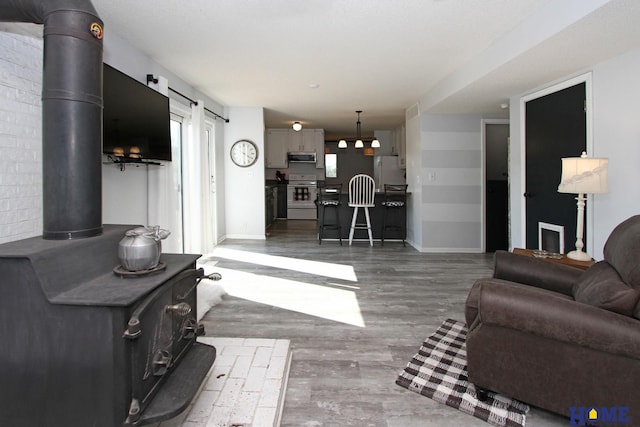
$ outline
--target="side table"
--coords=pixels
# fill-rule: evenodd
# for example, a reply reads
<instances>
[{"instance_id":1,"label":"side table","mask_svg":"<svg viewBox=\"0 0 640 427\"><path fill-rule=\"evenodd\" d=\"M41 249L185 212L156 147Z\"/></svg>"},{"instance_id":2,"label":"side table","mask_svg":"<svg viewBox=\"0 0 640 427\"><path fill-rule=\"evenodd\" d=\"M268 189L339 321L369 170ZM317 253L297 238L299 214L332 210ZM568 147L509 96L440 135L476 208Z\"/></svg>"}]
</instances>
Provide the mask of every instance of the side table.
<instances>
[{"instance_id":1,"label":"side table","mask_svg":"<svg viewBox=\"0 0 640 427\"><path fill-rule=\"evenodd\" d=\"M560 258L540 257L540 259L567 265L585 270L594 264L595 264L595 260L585 261L581 261L570 259L565 254ZM512 253L533 257L534 250L530 249L514 248Z\"/></svg>"}]
</instances>

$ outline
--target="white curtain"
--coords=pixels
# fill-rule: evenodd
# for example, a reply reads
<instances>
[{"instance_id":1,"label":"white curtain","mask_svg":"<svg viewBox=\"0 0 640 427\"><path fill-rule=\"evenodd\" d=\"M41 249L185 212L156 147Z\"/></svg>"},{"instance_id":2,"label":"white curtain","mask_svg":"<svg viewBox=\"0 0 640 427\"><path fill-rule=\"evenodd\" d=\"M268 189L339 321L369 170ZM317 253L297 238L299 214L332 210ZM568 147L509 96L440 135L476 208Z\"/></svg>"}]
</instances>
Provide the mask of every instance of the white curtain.
<instances>
[{"instance_id":1,"label":"white curtain","mask_svg":"<svg viewBox=\"0 0 640 427\"><path fill-rule=\"evenodd\" d=\"M147 166L148 185L147 199L148 212L146 225L157 225L164 229L168 229L172 234L162 244L163 252L168 253L182 253L182 242L181 238L182 230L181 217L176 212L180 203L178 199L180 195L178 188L181 184L174 181L175 177L172 169L173 162L159 161L163 166ZM168 80L162 76L158 76L158 84L150 82L148 86L153 88L168 97ZM179 163L180 158L172 160Z\"/></svg>"},{"instance_id":2,"label":"white curtain","mask_svg":"<svg viewBox=\"0 0 640 427\"><path fill-rule=\"evenodd\" d=\"M211 128L207 139L206 130L207 127L203 120L203 131L204 139L201 148L202 154L200 158L201 172L201 193L202 241L202 253L207 253L212 251L216 243L215 228L216 215L214 205L215 189L211 188L216 184L213 178L214 172L214 141L215 136L214 127Z\"/></svg>"},{"instance_id":3,"label":"white curtain","mask_svg":"<svg viewBox=\"0 0 640 427\"><path fill-rule=\"evenodd\" d=\"M203 253L202 237L203 229L202 204L204 203L202 199L202 169L201 160L203 153L202 147L205 140L204 127L204 103L198 100L197 104L192 104L191 109L191 119L189 136L184 148L183 174L184 208L184 226L185 234L184 238L185 252L190 253Z\"/></svg>"}]
</instances>

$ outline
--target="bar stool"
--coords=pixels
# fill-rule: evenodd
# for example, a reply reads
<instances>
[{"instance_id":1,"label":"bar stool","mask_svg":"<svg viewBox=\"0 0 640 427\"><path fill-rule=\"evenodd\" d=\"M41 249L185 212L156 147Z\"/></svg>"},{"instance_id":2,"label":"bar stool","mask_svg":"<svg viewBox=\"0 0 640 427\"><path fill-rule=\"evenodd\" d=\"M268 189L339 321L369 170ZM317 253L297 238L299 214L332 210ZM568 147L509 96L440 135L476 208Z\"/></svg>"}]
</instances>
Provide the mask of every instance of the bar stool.
<instances>
[{"instance_id":1,"label":"bar stool","mask_svg":"<svg viewBox=\"0 0 640 427\"><path fill-rule=\"evenodd\" d=\"M340 243L342 246L340 215L339 208L341 205L340 199L342 191L342 184L324 184L318 183L317 198L317 202L320 212L320 218L318 222L318 236L319 244L321 244L324 236L324 231L328 229L331 230L337 230ZM325 216L327 208L334 211L334 222L328 222Z\"/></svg>"},{"instance_id":2,"label":"bar stool","mask_svg":"<svg viewBox=\"0 0 640 427\"><path fill-rule=\"evenodd\" d=\"M384 199L381 204L384 206L381 245L384 245L385 235L387 231L394 231L399 232L402 239L403 246L405 246L406 232L406 197L408 185L402 184L384 184ZM393 222L394 218L396 222Z\"/></svg>"},{"instance_id":3,"label":"bar stool","mask_svg":"<svg viewBox=\"0 0 640 427\"><path fill-rule=\"evenodd\" d=\"M373 242L370 218L369 209L375 207L374 199L375 195L375 183L372 177L365 174L358 174L351 178L349 185L349 201L348 206L354 208L349 235L349 245L352 244L354 229L367 229L370 243L373 247ZM357 223L358 212L359 208L364 208L366 220L366 224L361 223Z\"/></svg>"}]
</instances>

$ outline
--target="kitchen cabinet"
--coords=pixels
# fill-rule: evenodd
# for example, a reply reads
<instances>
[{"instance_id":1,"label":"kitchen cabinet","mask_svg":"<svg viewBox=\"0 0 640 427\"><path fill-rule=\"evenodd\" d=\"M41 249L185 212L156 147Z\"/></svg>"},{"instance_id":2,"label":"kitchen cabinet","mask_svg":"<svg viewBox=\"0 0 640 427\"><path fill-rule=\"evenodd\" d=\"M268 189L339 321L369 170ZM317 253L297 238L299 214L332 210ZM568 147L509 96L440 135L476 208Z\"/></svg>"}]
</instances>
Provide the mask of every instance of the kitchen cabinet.
<instances>
[{"instance_id":1,"label":"kitchen cabinet","mask_svg":"<svg viewBox=\"0 0 640 427\"><path fill-rule=\"evenodd\" d=\"M316 168L324 168L324 129L305 129L297 132L290 129L267 129L265 149L266 155L266 168L287 168L287 152L315 152L317 160Z\"/></svg>"},{"instance_id":2,"label":"kitchen cabinet","mask_svg":"<svg viewBox=\"0 0 640 427\"><path fill-rule=\"evenodd\" d=\"M287 168L287 153L289 150L290 131L286 129L268 129L266 137L265 152L266 168Z\"/></svg>"},{"instance_id":3,"label":"kitchen cabinet","mask_svg":"<svg viewBox=\"0 0 640 427\"><path fill-rule=\"evenodd\" d=\"M300 152L304 151L303 142L303 131L297 131L289 130L288 151L293 152ZM308 132L306 129L304 132Z\"/></svg>"},{"instance_id":4,"label":"kitchen cabinet","mask_svg":"<svg viewBox=\"0 0 640 427\"><path fill-rule=\"evenodd\" d=\"M277 206L276 207L277 191L277 187L267 186L265 189L265 229L272 225L275 220L276 216L276 212Z\"/></svg>"},{"instance_id":5,"label":"kitchen cabinet","mask_svg":"<svg viewBox=\"0 0 640 427\"><path fill-rule=\"evenodd\" d=\"M316 168L324 168L324 129L304 129L298 132L291 131L290 150L288 151L311 152L315 152L317 161Z\"/></svg>"},{"instance_id":6,"label":"kitchen cabinet","mask_svg":"<svg viewBox=\"0 0 640 427\"><path fill-rule=\"evenodd\" d=\"M324 145L324 131L321 129L304 129L298 132L291 130L290 131L289 151L294 152L314 152L318 153L319 146L318 142L320 133L322 136L322 145Z\"/></svg>"},{"instance_id":7,"label":"kitchen cabinet","mask_svg":"<svg viewBox=\"0 0 640 427\"><path fill-rule=\"evenodd\" d=\"M287 184L278 184L277 189L277 209L276 218L287 218Z\"/></svg>"},{"instance_id":8,"label":"kitchen cabinet","mask_svg":"<svg viewBox=\"0 0 640 427\"><path fill-rule=\"evenodd\" d=\"M308 149L317 153L317 159L316 168L325 168L325 162L324 155L325 151L324 144L324 129L308 129L307 131L303 130L303 147L305 147L305 151Z\"/></svg>"}]
</instances>

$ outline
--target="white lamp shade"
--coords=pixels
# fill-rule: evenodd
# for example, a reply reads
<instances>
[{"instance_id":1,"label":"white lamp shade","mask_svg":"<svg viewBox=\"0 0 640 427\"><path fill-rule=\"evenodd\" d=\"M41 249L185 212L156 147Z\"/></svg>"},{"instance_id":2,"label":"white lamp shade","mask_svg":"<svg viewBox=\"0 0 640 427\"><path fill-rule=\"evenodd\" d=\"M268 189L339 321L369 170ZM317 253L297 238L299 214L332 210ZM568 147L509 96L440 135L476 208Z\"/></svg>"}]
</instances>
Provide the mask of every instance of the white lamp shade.
<instances>
[{"instance_id":1,"label":"white lamp shade","mask_svg":"<svg viewBox=\"0 0 640 427\"><path fill-rule=\"evenodd\" d=\"M347 148L347 144L346 140L342 139L343 140L340 140L338 144L338 148Z\"/></svg>"},{"instance_id":2,"label":"white lamp shade","mask_svg":"<svg viewBox=\"0 0 640 427\"><path fill-rule=\"evenodd\" d=\"M299 122L294 122L292 127L295 132L300 131L302 128L302 124Z\"/></svg>"},{"instance_id":3,"label":"white lamp shade","mask_svg":"<svg viewBox=\"0 0 640 427\"><path fill-rule=\"evenodd\" d=\"M357 139L359 140L356 140L355 144L355 148L363 148L364 146L363 141L361 139Z\"/></svg>"},{"instance_id":4,"label":"white lamp shade","mask_svg":"<svg viewBox=\"0 0 640 427\"><path fill-rule=\"evenodd\" d=\"M380 148L380 143L378 139L376 137L371 143L371 147L374 148Z\"/></svg>"},{"instance_id":5,"label":"white lamp shade","mask_svg":"<svg viewBox=\"0 0 640 427\"><path fill-rule=\"evenodd\" d=\"M582 157L562 158L562 172L561 181L558 187L558 192L562 193L583 194L596 194L608 192L607 172L608 166L608 159L604 158L587 158L583 151Z\"/></svg>"}]
</instances>

